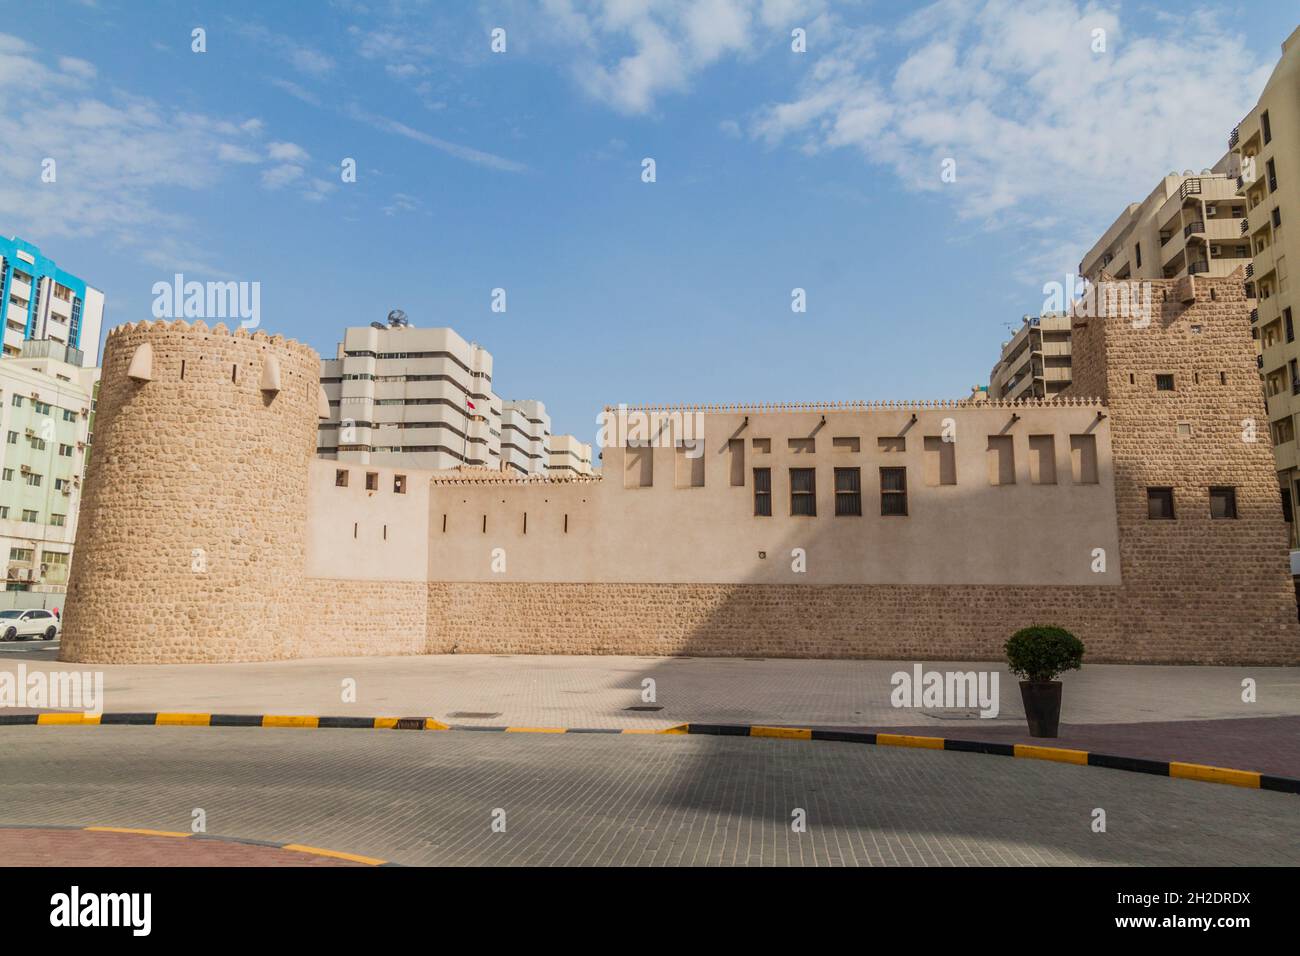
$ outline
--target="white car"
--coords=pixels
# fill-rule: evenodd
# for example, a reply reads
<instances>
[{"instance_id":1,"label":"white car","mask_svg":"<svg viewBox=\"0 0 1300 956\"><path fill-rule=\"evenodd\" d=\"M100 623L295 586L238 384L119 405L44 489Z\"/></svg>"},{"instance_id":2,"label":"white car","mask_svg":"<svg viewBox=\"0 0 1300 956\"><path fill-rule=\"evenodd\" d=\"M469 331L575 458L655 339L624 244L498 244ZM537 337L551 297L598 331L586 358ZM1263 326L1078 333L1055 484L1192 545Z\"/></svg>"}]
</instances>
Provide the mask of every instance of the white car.
<instances>
[{"instance_id":1,"label":"white car","mask_svg":"<svg viewBox=\"0 0 1300 956\"><path fill-rule=\"evenodd\" d=\"M60 632L61 622L51 611L40 609L23 610L15 609L0 611L0 640L7 641L37 637L45 641L53 640Z\"/></svg>"}]
</instances>

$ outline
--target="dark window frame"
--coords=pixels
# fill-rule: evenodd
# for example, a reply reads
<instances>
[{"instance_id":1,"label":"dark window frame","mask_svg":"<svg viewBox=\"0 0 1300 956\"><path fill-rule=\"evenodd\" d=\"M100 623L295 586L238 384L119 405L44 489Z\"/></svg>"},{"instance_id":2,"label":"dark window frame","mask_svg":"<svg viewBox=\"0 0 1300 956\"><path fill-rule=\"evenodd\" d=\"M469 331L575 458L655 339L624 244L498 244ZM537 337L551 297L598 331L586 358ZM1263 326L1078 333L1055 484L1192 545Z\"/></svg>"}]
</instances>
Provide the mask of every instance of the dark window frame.
<instances>
[{"instance_id":1,"label":"dark window frame","mask_svg":"<svg viewBox=\"0 0 1300 956\"><path fill-rule=\"evenodd\" d=\"M1155 486L1147 488L1148 520L1176 520L1176 515L1174 489L1169 486ZM1153 504L1161 502L1160 512L1167 511L1167 513L1153 514ZM1167 503L1167 509L1163 506Z\"/></svg>"},{"instance_id":2,"label":"dark window frame","mask_svg":"<svg viewBox=\"0 0 1300 956\"><path fill-rule=\"evenodd\" d=\"M752 469L754 481L754 516L772 516L771 467L756 467Z\"/></svg>"},{"instance_id":3,"label":"dark window frame","mask_svg":"<svg viewBox=\"0 0 1300 956\"><path fill-rule=\"evenodd\" d=\"M861 469L857 467L834 467L835 489L835 516L862 516L861 487Z\"/></svg>"},{"instance_id":4,"label":"dark window frame","mask_svg":"<svg viewBox=\"0 0 1300 956\"><path fill-rule=\"evenodd\" d=\"M1210 486L1208 490L1210 503L1210 519L1238 519L1238 514L1236 492L1236 486ZM1215 514L1215 501L1217 495L1225 501L1222 514Z\"/></svg>"},{"instance_id":5,"label":"dark window frame","mask_svg":"<svg viewBox=\"0 0 1300 956\"><path fill-rule=\"evenodd\" d=\"M790 490L790 516L817 517L816 500L816 468L789 468ZM800 487L806 475L808 487ZM797 510L803 506L810 510Z\"/></svg>"},{"instance_id":6,"label":"dark window frame","mask_svg":"<svg viewBox=\"0 0 1300 956\"><path fill-rule=\"evenodd\" d=\"M888 467L882 466L880 472L881 516L900 516L904 517L909 515L906 469L905 465ZM898 483L902 487L891 487L895 476L902 478Z\"/></svg>"}]
</instances>

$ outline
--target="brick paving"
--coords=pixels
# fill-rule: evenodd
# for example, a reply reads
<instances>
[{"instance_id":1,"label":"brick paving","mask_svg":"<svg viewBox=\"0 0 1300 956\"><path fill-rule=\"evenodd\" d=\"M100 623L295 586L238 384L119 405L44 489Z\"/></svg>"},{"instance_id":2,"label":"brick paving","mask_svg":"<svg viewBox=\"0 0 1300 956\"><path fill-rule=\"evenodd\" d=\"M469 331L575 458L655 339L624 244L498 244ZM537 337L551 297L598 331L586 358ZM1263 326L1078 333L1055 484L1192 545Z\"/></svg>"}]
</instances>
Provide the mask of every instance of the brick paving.
<instances>
[{"instance_id":1,"label":"brick paving","mask_svg":"<svg viewBox=\"0 0 1300 956\"><path fill-rule=\"evenodd\" d=\"M551 726L660 727L683 722L783 723L804 726L891 726L950 723L943 712L897 710L890 703L892 673L911 670L914 662L518 655L446 655L333 659L212 665L67 665L50 659L47 645L30 643L0 646L0 670L94 669L104 672L106 710L357 715L417 715L443 719L454 711L498 713L507 724ZM1245 717L1300 716L1300 673L1296 668L1090 665L1065 676L1064 719L1075 724L1160 722ZM1000 715L994 723L1022 725L1023 713L1017 684L1000 663L926 662L926 670L1001 670ZM655 681L657 712L627 710L641 705L644 680ZM1258 703L1241 702L1241 681L1248 676L1258 682ZM356 682L356 701L343 701L339 688L346 678Z\"/></svg>"},{"instance_id":2,"label":"brick paving","mask_svg":"<svg viewBox=\"0 0 1300 956\"><path fill-rule=\"evenodd\" d=\"M1046 745L1148 759L1198 763L1300 778L1300 717L1277 717L1191 721L1081 725L1062 724L1057 739L1051 740L1030 737L1021 726L988 726L986 720L951 721L948 726L922 725L894 728L890 732L922 734L971 740Z\"/></svg>"},{"instance_id":3,"label":"brick paving","mask_svg":"<svg viewBox=\"0 0 1300 956\"><path fill-rule=\"evenodd\" d=\"M900 750L839 743L693 736L527 735L210 728L0 728L6 771L0 779L0 823L186 829L194 808L204 808L211 832L275 842L296 842L408 864L505 865L1295 865L1300 859L1300 814L1291 795L1106 770L960 753ZM1107 810L1108 833L1091 832L1092 810ZM794 810L807 813L807 832L791 831ZM492 832L493 813L505 813L506 832Z\"/></svg>"},{"instance_id":4,"label":"brick paving","mask_svg":"<svg viewBox=\"0 0 1300 956\"><path fill-rule=\"evenodd\" d=\"M14 867L58 866L85 867L165 866L170 867L215 866L293 867L300 866L352 866L365 865L350 861L276 848L209 839L168 837L138 834L91 832L75 829L29 828L14 829L0 828L0 865Z\"/></svg>"},{"instance_id":5,"label":"brick paving","mask_svg":"<svg viewBox=\"0 0 1300 956\"><path fill-rule=\"evenodd\" d=\"M684 722L793 725L894 731L1007 742L1028 742L1016 679L1001 670L999 716L995 719L963 719L954 711L897 709L890 705L891 674L912 668L911 662L478 655L334 659L229 665L103 666L107 711L182 711L363 716L428 716L459 725L661 728ZM1092 665L1065 676L1062 746L1164 760L1173 759L1300 777L1300 672L1295 668ZM29 642L0 647L0 669L60 669L49 645ZM926 670L1000 669L998 664L930 662ZM1241 682L1248 676L1258 684L1258 703L1241 701ZM357 700L344 702L339 690L347 677L357 682ZM642 701L643 681L654 680L655 702Z\"/></svg>"}]
</instances>

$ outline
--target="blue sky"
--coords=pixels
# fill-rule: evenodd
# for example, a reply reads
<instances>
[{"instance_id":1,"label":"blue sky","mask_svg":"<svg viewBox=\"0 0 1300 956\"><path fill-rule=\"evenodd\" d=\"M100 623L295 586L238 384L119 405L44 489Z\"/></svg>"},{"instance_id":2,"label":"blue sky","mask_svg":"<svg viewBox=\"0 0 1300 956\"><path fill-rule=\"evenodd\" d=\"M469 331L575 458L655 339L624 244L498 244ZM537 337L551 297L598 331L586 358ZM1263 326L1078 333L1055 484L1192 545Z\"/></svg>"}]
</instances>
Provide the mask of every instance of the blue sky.
<instances>
[{"instance_id":1,"label":"blue sky","mask_svg":"<svg viewBox=\"0 0 1300 956\"><path fill-rule=\"evenodd\" d=\"M1297 18L1295 3L1080 3L1064 0L914 4L799 0L448 2L143 3L130 0L28 4L0 23L0 233L21 236L107 294L107 325L150 318L153 283L173 276L261 282L262 327L332 353L341 330L403 308L417 326L448 325L493 352L499 394L545 401L555 428L591 440L604 403L845 400L958 397L985 380L1010 323L1042 307L1044 282L1062 280L1127 203L1144 198L1168 170L1209 167L1225 152L1227 131L1251 107ZM40 182L42 158L57 159L57 182ZM507 313L491 312L491 289L506 289ZM807 313L790 311L793 288L806 289ZM791 51L791 29L805 29L807 53ZM343 158L356 158L357 182L341 181ZM491 52L490 31L505 29L506 52ZM193 28L206 30L206 53L191 52ZM641 182L643 158L655 159L657 182ZM941 181L943 159L956 160L956 182ZM1106 50L1093 51L1095 29L1105 30Z\"/></svg>"}]
</instances>

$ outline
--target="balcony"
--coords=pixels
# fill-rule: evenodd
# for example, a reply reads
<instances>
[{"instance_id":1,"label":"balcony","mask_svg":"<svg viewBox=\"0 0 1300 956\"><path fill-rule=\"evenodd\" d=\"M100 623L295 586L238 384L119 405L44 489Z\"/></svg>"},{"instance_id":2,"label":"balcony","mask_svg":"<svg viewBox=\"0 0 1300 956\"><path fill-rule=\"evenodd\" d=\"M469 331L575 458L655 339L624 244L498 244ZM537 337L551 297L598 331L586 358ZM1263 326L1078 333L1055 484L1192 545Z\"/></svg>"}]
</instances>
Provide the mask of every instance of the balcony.
<instances>
[{"instance_id":1,"label":"balcony","mask_svg":"<svg viewBox=\"0 0 1300 956\"><path fill-rule=\"evenodd\" d=\"M1239 126L1235 126L1230 132L1228 139L1228 146L1230 150L1236 147L1240 138L1240 133Z\"/></svg>"},{"instance_id":2,"label":"balcony","mask_svg":"<svg viewBox=\"0 0 1300 956\"><path fill-rule=\"evenodd\" d=\"M1199 195L1202 191L1201 179L1197 178L1188 178L1181 186L1179 192L1180 199L1185 199L1191 195Z\"/></svg>"},{"instance_id":3,"label":"balcony","mask_svg":"<svg viewBox=\"0 0 1300 956\"><path fill-rule=\"evenodd\" d=\"M1246 236L1249 234L1249 220L1247 217L1243 217L1241 221L1240 230L1240 236Z\"/></svg>"},{"instance_id":4,"label":"balcony","mask_svg":"<svg viewBox=\"0 0 1300 956\"><path fill-rule=\"evenodd\" d=\"M80 350L65 344L55 339L35 339L24 342L21 355L25 358L51 358L80 367L84 359L84 353Z\"/></svg>"},{"instance_id":5,"label":"balcony","mask_svg":"<svg viewBox=\"0 0 1300 956\"><path fill-rule=\"evenodd\" d=\"M1193 275L1209 272L1209 262L1202 260L1189 263L1187 269L1188 275Z\"/></svg>"},{"instance_id":6,"label":"balcony","mask_svg":"<svg viewBox=\"0 0 1300 956\"><path fill-rule=\"evenodd\" d=\"M1183 232L1185 238L1189 237L1194 233L1205 233L1205 223L1199 219L1186 225Z\"/></svg>"},{"instance_id":7,"label":"balcony","mask_svg":"<svg viewBox=\"0 0 1300 956\"><path fill-rule=\"evenodd\" d=\"M1250 314L1250 320L1253 325L1258 321L1259 315L1259 311L1257 307L1251 309Z\"/></svg>"},{"instance_id":8,"label":"balcony","mask_svg":"<svg viewBox=\"0 0 1300 956\"><path fill-rule=\"evenodd\" d=\"M1246 279L1250 279L1254 278L1255 273L1254 266L1253 262L1246 265L1245 272Z\"/></svg>"}]
</instances>

